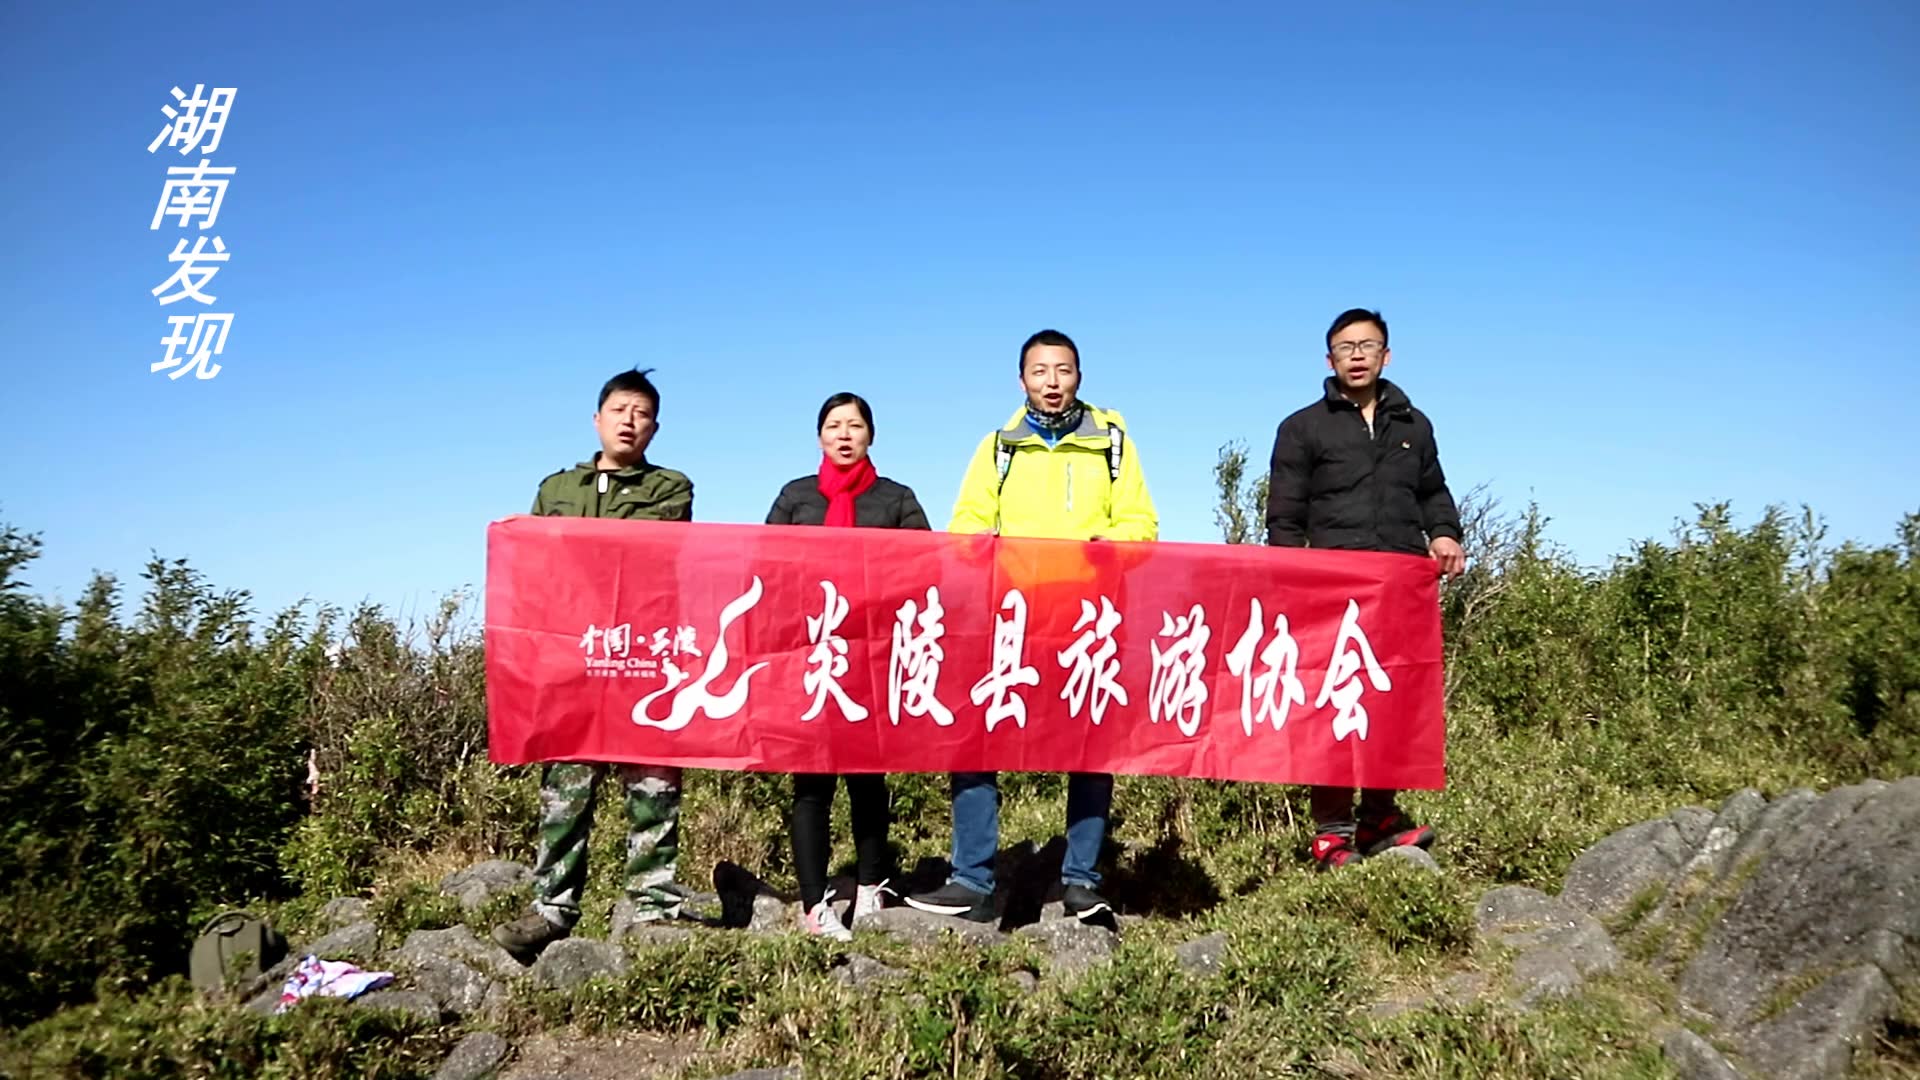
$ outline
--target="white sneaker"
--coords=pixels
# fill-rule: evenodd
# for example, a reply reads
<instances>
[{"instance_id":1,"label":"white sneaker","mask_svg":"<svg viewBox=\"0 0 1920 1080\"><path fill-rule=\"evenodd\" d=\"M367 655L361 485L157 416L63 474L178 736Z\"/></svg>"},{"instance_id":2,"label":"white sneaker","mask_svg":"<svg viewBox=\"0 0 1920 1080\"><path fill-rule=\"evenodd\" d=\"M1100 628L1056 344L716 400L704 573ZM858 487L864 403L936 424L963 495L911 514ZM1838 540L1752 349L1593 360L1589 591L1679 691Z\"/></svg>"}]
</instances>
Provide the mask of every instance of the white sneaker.
<instances>
[{"instance_id":1,"label":"white sneaker","mask_svg":"<svg viewBox=\"0 0 1920 1080\"><path fill-rule=\"evenodd\" d=\"M897 895L889 886L889 879L874 885L858 885L856 893L856 898L850 917L851 921L857 924L862 920L877 914L890 904L889 898L897 899Z\"/></svg>"},{"instance_id":2,"label":"white sneaker","mask_svg":"<svg viewBox=\"0 0 1920 1080\"><path fill-rule=\"evenodd\" d=\"M850 942L853 938L852 932L843 924L832 904L834 898L832 893L828 893L819 903L805 912L802 918L802 928L809 935L827 937L837 941Z\"/></svg>"}]
</instances>

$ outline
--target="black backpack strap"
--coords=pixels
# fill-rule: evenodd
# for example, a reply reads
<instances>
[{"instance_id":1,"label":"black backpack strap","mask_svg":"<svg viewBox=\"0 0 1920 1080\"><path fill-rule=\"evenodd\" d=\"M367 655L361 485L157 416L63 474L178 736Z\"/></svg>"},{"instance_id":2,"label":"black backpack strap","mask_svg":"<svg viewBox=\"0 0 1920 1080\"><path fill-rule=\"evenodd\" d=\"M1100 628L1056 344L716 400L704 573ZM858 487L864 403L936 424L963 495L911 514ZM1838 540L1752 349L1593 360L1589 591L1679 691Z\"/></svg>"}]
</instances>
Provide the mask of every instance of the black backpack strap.
<instances>
[{"instance_id":1,"label":"black backpack strap","mask_svg":"<svg viewBox=\"0 0 1920 1080\"><path fill-rule=\"evenodd\" d=\"M1121 465L1123 457L1125 434L1123 430L1116 425L1109 425L1108 430L1110 441L1108 452L1108 457L1110 481L1117 485L1121 472Z\"/></svg>"}]
</instances>

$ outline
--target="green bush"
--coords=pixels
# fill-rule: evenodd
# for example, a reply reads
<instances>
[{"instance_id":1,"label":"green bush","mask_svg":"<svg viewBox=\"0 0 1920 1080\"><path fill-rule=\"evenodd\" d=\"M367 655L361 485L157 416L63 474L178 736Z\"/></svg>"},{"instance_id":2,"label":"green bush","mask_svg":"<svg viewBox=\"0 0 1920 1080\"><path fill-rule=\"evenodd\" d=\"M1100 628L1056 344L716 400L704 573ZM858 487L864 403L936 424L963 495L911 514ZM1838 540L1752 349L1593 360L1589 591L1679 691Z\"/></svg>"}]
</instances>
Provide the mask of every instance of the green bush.
<instances>
[{"instance_id":1,"label":"green bush","mask_svg":"<svg viewBox=\"0 0 1920 1080\"><path fill-rule=\"evenodd\" d=\"M0 831L0 904L10 915L0 926L0 968L15 974L0 983L0 1020L15 1023L91 993L97 979L132 987L181 968L194 925L223 903L276 892L284 885L277 854L300 814L301 716L309 675L324 659L294 611L259 629L248 620L245 593L216 593L182 563L155 561L147 567L147 596L130 624L121 622L116 585L97 577L73 612L26 598L17 574L38 552L37 541L9 528L0 532Z\"/></svg>"}]
</instances>

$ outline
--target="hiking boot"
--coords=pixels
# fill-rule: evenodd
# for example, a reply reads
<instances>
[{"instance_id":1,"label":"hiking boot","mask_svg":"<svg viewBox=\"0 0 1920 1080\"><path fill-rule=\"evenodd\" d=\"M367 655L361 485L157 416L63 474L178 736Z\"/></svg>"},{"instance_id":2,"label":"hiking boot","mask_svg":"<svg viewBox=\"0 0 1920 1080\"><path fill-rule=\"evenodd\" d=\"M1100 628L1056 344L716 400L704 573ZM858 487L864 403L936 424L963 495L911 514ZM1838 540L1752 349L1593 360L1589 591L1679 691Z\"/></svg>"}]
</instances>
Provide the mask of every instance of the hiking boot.
<instances>
[{"instance_id":1,"label":"hiking boot","mask_svg":"<svg viewBox=\"0 0 1920 1080\"><path fill-rule=\"evenodd\" d=\"M849 942L853 939L852 932L844 925L832 904L834 896L829 892L822 900L803 913L801 921L802 928L810 936L826 937L836 941Z\"/></svg>"},{"instance_id":2,"label":"hiking boot","mask_svg":"<svg viewBox=\"0 0 1920 1080\"><path fill-rule=\"evenodd\" d=\"M876 885L858 885L856 892L856 899L850 915L850 921L856 924L882 911L897 895L889 886L889 881L884 880Z\"/></svg>"},{"instance_id":3,"label":"hiking boot","mask_svg":"<svg viewBox=\"0 0 1920 1080\"><path fill-rule=\"evenodd\" d=\"M531 911L517 919L494 927L490 934L494 941L523 963L529 963L549 945L570 935L570 929L555 924L537 911Z\"/></svg>"},{"instance_id":4,"label":"hiking boot","mask_svg":"<svg viewBox=\"0 0 1920 1080\"><path fill-rule=\"evenodd\" d=\"M1352 838L1341 832L1326 832L1316 836L1312 844L1311 851L1318 869L1324 871L1358 861L1362 857L1353 845Z\"/></svg>"},{"instance_id":5,"label":"hiking boot","mask_svg":"<svg viewBox=\"0 0 1920 1080\"><path fill-rule=\"evenodd\" d=\"M1076 884L1070 884L1065 886L1062 898L1064 911L1067 915L1084 922L1095 919L1103 915L1111 916L1112 909L1109 903L1088 886Z\"/></svg>"},{"instance_id":6,"label":"hiking boot","mask_svg":"<svg viewBox=\"0 0 1920 1080\"><path fill-rule=\"evenodd\" d=\"M906 896L906 903L917 910L962 918L973 922L990 923L996 920L992 895L978 892L959 883L950 881L935 891Z\"/></svg>"},{"instance_id":7,"label":"hiking boot","mask_svg":"<svg viewBox=\"0 0 1920 1080\"><path fill-rule=\"evenodd\" d=\"M1380 818L1372 820L1361 819L1357 827L1354 844L1364 855L1372 856L1394 847L1410 846L1425 849L1433 844L1436 834L1432 828L1416 824L1397 809Z\"/></svg>"}]
</instances>

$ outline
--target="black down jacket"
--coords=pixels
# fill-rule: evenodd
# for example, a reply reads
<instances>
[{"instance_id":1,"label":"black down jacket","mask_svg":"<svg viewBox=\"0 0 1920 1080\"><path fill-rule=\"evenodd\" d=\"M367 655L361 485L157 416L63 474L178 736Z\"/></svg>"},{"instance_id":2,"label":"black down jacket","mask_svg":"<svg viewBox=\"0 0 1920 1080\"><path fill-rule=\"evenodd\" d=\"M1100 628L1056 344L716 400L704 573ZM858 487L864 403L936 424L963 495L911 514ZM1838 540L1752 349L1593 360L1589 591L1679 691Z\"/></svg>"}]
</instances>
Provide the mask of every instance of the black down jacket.
<instances>
[{"instance_id":1,"label":"black down jacket","mask_svg":"<svg viewBox=\"0 0 1920 1080\"><path fill-rule=\"evenodd\" d=\"M930 529L929 523L911 488L880 476L872 485L855 499L855 524L859 527ZM792 480L781 491L767 516L766 525L824 525L828 500L818 489L817 475L809 475Z\"/></svg>"},{"instance_id":2,"label":"black down jacket","mask_svg":"<svg viewBox=\"0 0 1920 1080\"><path fill-rule=\"evenodd\" d=\"M1342 396L1330 377L1323 398L1291 415L1279 425L1272 454L1267 520L1269 545L1426 554L1432 538L1460 539L1459 515L1444 476L1431 423L1392 382L1379 380L1372 432L1357 406Z\"/></svg>"}]
</instances>

